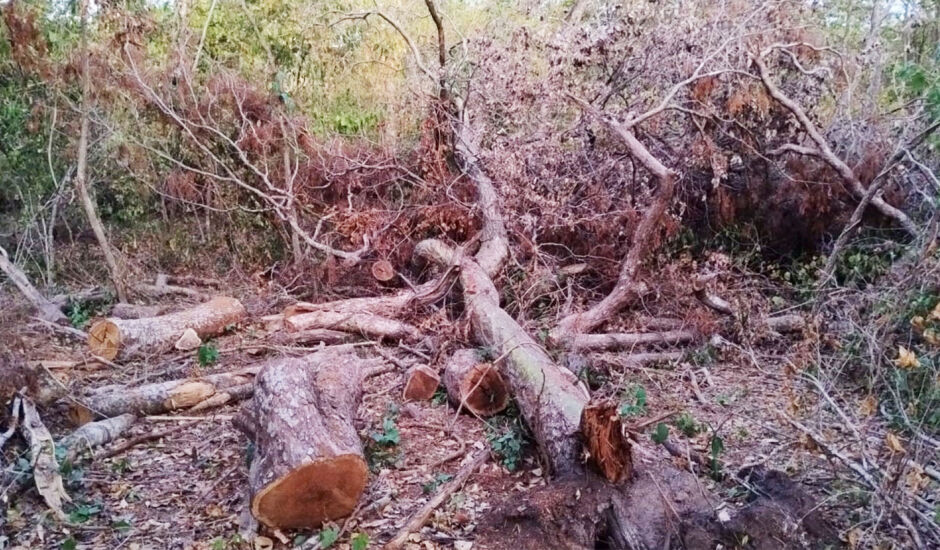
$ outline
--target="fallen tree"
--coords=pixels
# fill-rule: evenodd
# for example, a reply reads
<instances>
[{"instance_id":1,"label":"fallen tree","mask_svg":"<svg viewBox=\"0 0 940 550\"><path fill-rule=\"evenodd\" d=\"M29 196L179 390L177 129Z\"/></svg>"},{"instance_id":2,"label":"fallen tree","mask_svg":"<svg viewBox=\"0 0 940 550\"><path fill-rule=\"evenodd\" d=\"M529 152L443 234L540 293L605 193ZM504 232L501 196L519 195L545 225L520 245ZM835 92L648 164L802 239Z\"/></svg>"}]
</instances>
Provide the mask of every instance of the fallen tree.
<instances>
[{"instance_id":1,"label":"fallen tree","mask_svg":"<svg viewBox=\"0 0 940 550\"><path fill-rule=\"evenodd\" d=\"M198 306L174 313L154 317L135 319L106 318L95 322L89 330L88 347L92 354L110 360L120 357L125 358L138 354L169 351L187 329L192 329L201 338L217 335L228 327L241 321L246 315L245 309L237 299L229 297L219 296Z\"/></svg>"},{"instance_id":2,"label":"fallen tree","mask_svg":"<svg viewBox=\"0 0 940 550\"><path fill-rule=\"evenodd\" d=\"M558 366L541 346L535 342L517 322L499 306L499 295L491 279L472 258L465 256L462 249L453 250L440 241L426 240L417 245L416 254L444 265L458 265L466 310L475 336L481 345L490 348L497 356L496 362L507 379L524 418L533 434L544 462L553 474L561 476L572 475L582 471L580 459L581 441L580 429L581 415L590 398L587 390L571 372ZM620 449L628 453L630 449Z\"/></svg>"},{"instance_id":3,"label":"fallen tree","mask_svg":"<svg viewBox=\"0 0 940 550\"><path fill-rule=\"evenodd\" d=\"M346 516L354 509L367 481L368 469L354 422L361 397L366 362L349 350L326 350L298 358L277 359L265 365L258 374L254 399L235 417L234 424L254 442L255 449L249 472L252 514L262 523L273 528L318 528L323 522Z\"/></svg>"}]
</instances>

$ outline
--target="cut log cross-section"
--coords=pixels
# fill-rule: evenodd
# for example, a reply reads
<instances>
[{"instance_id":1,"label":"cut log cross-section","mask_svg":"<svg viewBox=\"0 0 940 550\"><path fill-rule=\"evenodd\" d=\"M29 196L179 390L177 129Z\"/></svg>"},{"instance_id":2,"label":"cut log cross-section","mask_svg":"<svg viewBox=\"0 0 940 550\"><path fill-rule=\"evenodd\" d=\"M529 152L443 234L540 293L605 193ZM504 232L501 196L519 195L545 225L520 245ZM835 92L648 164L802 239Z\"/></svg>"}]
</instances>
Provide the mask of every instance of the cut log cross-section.
<instances>
[{"instance_id":1,"label":"cut log cross-section","mask_svg":"<svg viewBox=\"0 0 940 550\"><path fill-rule=\"evenodd\" d=\"M450 401L456 406L478 416L485 417L497 414L508 406L510 395L509 388L497 367L490 363L480 361L475 350L463 349L453 354L445 366L443 379Z\"/></svg>"},{"instance_id":2,"label":"cut log cross-section","mask_svg":"<svg viewBox=\"0 0 940 550\"><path fill-rule=\"evenodd\" d=\"M222 332L229 326L242 320L246 314L245 309L237 299L229 297L219 296L205 303L189 309L161 316L137 319L106 318L95 322L89 330L88 347L92 354L111 360L119 356L126 357L139 353L169 351L187 329L193 329L199 337L204 339Z\"/></svg>"},{"instance_id":3,"label":"cut log cross-section","mask_svg":"<svg viewBox=\"0 0 940 550\"><path fill-rule=\"evenodd\" d=\"M440 384L441 379L437 372L433 369L424 365L418 365L409 369L405 375L405 386L403 392L403 399L407 400L420 401L430 400L433 396Z\"/></svg>"},{"instance_id":4,"label":"cut log cross-section","mask_svg":"<svg viewBox=\"0 0 940 550\"><path fill-rule=\"evenodd\" d=\"M249 472L252 514L262 523L272 528L313 528L350 514L354 509L367 481L368 469L354 422L361 397L365 362L350 350L326 350L299 358L278 359L266 364L258 375L254 397L235 418L235 425L250 437L256 446Z\"/></svg>"}]
</instances>

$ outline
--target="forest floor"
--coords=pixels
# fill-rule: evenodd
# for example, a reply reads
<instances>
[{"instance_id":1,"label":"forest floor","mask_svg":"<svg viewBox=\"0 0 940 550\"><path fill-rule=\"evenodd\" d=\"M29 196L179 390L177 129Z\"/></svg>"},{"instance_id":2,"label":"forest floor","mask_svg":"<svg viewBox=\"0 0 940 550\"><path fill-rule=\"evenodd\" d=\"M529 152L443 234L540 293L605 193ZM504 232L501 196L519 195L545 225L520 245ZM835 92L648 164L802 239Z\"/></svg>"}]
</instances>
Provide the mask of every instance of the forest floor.
<instances>
[{"instance_id":1,"label":"forest floor","mask_svg":"<svg viewBox=\"0 0 940 550\"><path fill-rule=\"evenodd\" d=\"M819 399L797 376L819 336L811 327L799 333L750 336L748 344L700 342L685 349L682 359L639 365L627 361L629 351L561 358L597 392L618 397L627 429L637 428L636 462L672 461L680 469L691 469L689 461L654 442L661 423L678 450L716 459L717 472L700 471L699 479L717 514L740 507L747 499L746 483L734 474L753 465L782 471L799 481L817 502L808 513L832 525L846 539L858 518L850 473L826 459L824 451L786 419L799 416L843 451L852 452L851 431L832 414L815 405ZM263 537L247 543L238 535L245 519L249 443L230 421L241 403L192 414L185 411L139 419L122 438L62 469L70 497L68 526L56 521L32 487L13 501L0 522L0 548L177 548L218 550L240 548L291 547L320 548L317 532L260 533ZM515 501L525 490L548 483L530 444L515 452L512 442L525 440L518 419L507 413L484 422L466 414L457 414L439 394L433 401L402 403L402 373L395 371L367 379L357 422L373 472L358 508L350 518L326 529L338 536L333 548L351 548L352 537L363 532L376 547L391 538L405 522L478 449L497 445L500 451L433 514L425 529L411 536L412 548L471 548L476 529L494 507ZM220 354L211 365L200 365L196 352L176 353L115 366L89 360L58 373L76 400L88 390L110 384L136 384L232 370L266 361L281 354L301 355L317 348L270 346L258 318L281 310L283 297L258 291L258 286L232 281L224 287L247 306L249 320L234 331L211 341ZM84 342L30 320L26 304L7 292L0 320L0 337L15 349L28 350L28 360L83 360L88 355ZM885 429L875 416L859 416L864 400L842 403L869 438L884 440ZM56 440L74 429L61 405L40 411ZM100 455L133 437L165 433L105 459ZM726 288L724 297L738 304L756 298L753 287ZM4 449L5 464L15 466L25 453L23 442L13 442ZM403 348L388 343L383 350L407 363L422 360ZM616 323L628 327L641 326L649 311L641 315L626 312ZM376 446L373 434L398 435L398 445ZM734 332L731 321L718 321L718 333ZM371 343L357 344L363 354L373 354ZM892 450L879 442L878 446L888 458Z\"/></svg>"}]
</instances>

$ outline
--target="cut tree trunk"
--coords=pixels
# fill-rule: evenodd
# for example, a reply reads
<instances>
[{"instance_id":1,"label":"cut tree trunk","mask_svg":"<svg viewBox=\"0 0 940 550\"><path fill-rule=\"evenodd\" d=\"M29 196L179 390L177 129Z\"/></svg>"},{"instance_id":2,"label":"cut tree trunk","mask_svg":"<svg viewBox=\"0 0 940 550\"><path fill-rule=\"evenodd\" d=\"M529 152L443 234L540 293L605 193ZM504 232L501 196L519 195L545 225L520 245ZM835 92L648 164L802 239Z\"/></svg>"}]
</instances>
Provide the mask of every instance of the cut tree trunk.
<instances>
[{"instance_id":1,"label":"cut tree trunk","mask_svg":"<svg viewBox=\"0 0 940 550\"><path fill-rule=\"evenodd\" d=\"M144 415L157 414L173 410L192 407L224 390L250 384L260 367L252 367L237 372L213 374L202 377L174 380L127 388L122 387L90 395L82 399L82 405L96 417L112 417L127 413ZM88 418L76 410L74 418Z\"/></svg>"},{"instance_id":2,"label":"cut tree trunk","mask_svg":"<svg viewBox=\"0 0 940 550\"><path fill-rule=\"evenodd\" d=\"M445 366L443 379L450 401L460 409L465 409L475 415L482 417L491 416L500 412L508 406L510 395L509 388L496 366L491 363L479 361L475 350L463 349L454 353Z\"/></svg>"},{"instance_id":3,"label":"cut tree trunk","mask_svg":"<svg viewBox=\"0 0 940 550\"><path fill-rule=\"evenodd\" d=\"M403 392L403 400L422 401L431 400L440 384L441 379L437 372L425 365L418 365L409 369L405 375L405 386Z\"/></svg>"},{"instance_id":4,"label":"cut tree trunk","mask_svg":"<svg viewBox=\"0 0 940 550\"><path fill-rule=\"evenodd\" d=\"M59 307L48 300L31 284L25 275L9 258L6 250L0 247L0 269L14 284L23 295L33 306L38 312L41 319L56 323L67 323L67 318Z\"/></svg>"},{"instance_id":5,"label":"cut tree trunk","mask_svg":"<svg viewBox=\"0 0 940 550\"><path fill-rule=\"evenodd\" d=\"M124 358L143 353L155 353L169 351L187 329L192 328L202 339L222 333L228 326L239 322L245 317L246 311L240 302L235 298L219 296L207 302L189 309L161 316L138 319L105 318L94 323L89 330L88 347L92 354L111 360L119 356Z\"/></svg>"},{"instance_id":6,"label":"cut tree trunk","mask_svg":"<svg viewBox=\"0 0 940 550\"><path fill-rule=\"evenodd\" d=\"M481 345L492 349L518 403L523 416L537 443L545 464L556 476L575 475L581 472L579 427L582 411L589 400L589 393L570 371L556 365L546 351L508 314L499 305L499 294L489 276L472 258L464 256L461 249L454 251L441 241L427 240L418 244L415 254L443 265L459 265L466 310L475 336Z\"/></svg>"},{"instance_id":7,"label":"cut tree trunk","mask_svg":"<svg viewBox=\"0 0 940 550\"><path fill-rule=\"evenodd\" d=\"M368 469L354 422L361 399L364 361L349 350L326 350L298 358L286 358L271 361L259 373L254 397L235 418L235 425L253 440L255 449L249 472L252 514L262 523L272 528L319 528L322 523L349 515L354 509L367 481Z\"/></svg>"},{"instance_id":8,"label":"cut tree trunk","mask_svg":"<svg viewBox=\"0 0 940 550\"><path fill-rule=\"evenodd\" d=\"M303 331L313 329L322 329L339 330L352 333L361 334L368 337L413 341L420 338L420 331L412 325L393 319L368 313L361 313L330 311L310 311L312 312L294 314L285 318L284 325L288 331Z\"/></svg>"}]
</instances>

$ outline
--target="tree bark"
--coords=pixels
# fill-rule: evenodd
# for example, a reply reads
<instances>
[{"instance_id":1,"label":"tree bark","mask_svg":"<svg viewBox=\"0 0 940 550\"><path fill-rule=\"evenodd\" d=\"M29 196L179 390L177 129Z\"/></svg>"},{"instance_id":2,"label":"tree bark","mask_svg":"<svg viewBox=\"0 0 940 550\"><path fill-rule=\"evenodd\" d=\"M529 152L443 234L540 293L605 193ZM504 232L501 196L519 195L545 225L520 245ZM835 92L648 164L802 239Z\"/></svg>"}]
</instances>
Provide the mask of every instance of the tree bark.
<instances>
[{"instance_id":1,"label":"tree bark","mask_svg":"<svg viewBox=\"0 0 940 550\"><path fill-rule=\"evenodd\" d=\"M23 295L33 306L38 312L40 318L51 322L60 323L64 323L68 320L59 307L54 304L41 295L38 291L29 281L25 275L9 258L6 250L0 247L0 268L14 284Z\"/></svg>"},{"instance_id":2,"label":"tree bark","mask_svg":"<svg viewBox=\"0 0 940 550\"><path fill-rule=\"evenodd\" d=\"M195 406L219 392L251 383L254 375L259 371L259 367L252 367L237 372L213 374L202 377L174 380L127 388L121 387L97 394L93 394L82 399L82 406L88 409L93 415L106 418L128 413L142 415L155 414Z\"/></svg>"},{"instance_id":3,"label":"tree bark","mask_svg":"<svg viewBox=\"0 0 940 550\"><path fill-rule=\"evenodd\" d=\"M368 469L354 422L362 393L363 361L350 351L327 350L298 358L280 359L267 364L258 375L254 399L236 416L235 423L254 443L255 449L249 472L252 514L262 523L272 528L319 528L323 522L344 517L353 511L367 481Z\"/></svg>"},{"instance_id":4,"label":"tree bark","mask_svg":"<svg viewBox=\"0 0 940 550\"><path fill-rule=\"evenodd\" d=\"M590 395L571 372L558 366L541 346L535 342L521 326L499 306L499 294L492 281L482 267L471 258L464 256L461 250L454 251L441 241L427 240L417 244L416 254L441 264L459 266L465 306L475 336L480 344L493 350L500 368L507 379L525 420L537 442L547 468L558 476L573 475L581 472L579 427L583 408L588 402Z\"/></svg>"},{"instance_id":5,"label":"tree bark","mask_svg":"<svg viewBox=\"0 0 940 550\"><path fill-rule=\"evenodd\" d=\"M88 0L82 0L81 7L82 86L81 117L81 122L78 149L77 167L75 181L82 205L100 247L105 258L116 293L120 302L127 302L128 298L121 271L107 238L102 224L87 186L87 169L89 118L89 112L91 100L91 86L88 63L89 57L87 46L87 18Z\"/></svg>"},{"instance_id":6,"label":"tree bark","mask_svg":"<svg viewBox=\"0 0 940 550\"><path fill-rule=\"evenodd\" d=\"M466 409L476 416L485 417L499 413L508 406L510 395L509 388L499 371L492 363L479 361L476 350L463 349L454 353L445 365L443 380L451 403L461 409Z\"/></svg>"},{"instance_id":7,"label":"tree bark","mask_svg":"<svg viewBox=\"0 0 940 550\"><path fill-rule=\"evenodd\" d=\"M108 318L95 322L89 330L88 347L92 354L111 360L119 356L125 358L136 354L169 351L187 329L192 328L202 339L222 333L228 326L243 320L246 312L241 303L235 298L219 296L201 305L182 311L156 317L137 319Z\"/></svg>"}]
</instances>

